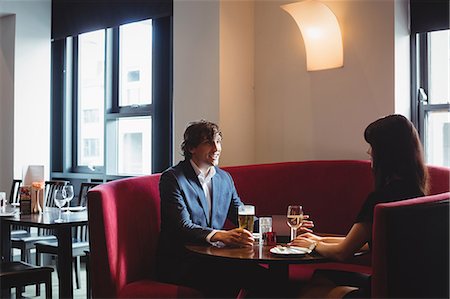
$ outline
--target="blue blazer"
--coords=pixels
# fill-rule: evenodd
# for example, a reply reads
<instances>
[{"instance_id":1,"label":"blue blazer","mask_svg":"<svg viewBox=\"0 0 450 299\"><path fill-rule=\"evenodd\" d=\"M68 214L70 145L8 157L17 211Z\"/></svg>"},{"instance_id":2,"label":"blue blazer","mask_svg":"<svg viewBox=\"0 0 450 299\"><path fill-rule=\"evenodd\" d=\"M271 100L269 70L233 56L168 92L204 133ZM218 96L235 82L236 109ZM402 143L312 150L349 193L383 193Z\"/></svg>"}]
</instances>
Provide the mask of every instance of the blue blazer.
<instances>
[{"instance_id":1,"label":"blue blazer","mask_svg":"<svg viewBox=\"0 0 450 299\"><path fill-rule=\"evenodd\" d=\"M184 160L177 165L168 169L162 174L159 185L161 202L161 229L158 247L158 261L164 268L175 266L180 270L180 263L189 258L189 254L185 248L185 244L207 244L206 237L213 229L222 230L227 218L236 224L238 206L243 204L238 196L232 178L228 173L215 166L216 173L212 178L212 190L211 217L209 217L205 195L195 172L189 160Z\"/></svg>"}]
</instances>

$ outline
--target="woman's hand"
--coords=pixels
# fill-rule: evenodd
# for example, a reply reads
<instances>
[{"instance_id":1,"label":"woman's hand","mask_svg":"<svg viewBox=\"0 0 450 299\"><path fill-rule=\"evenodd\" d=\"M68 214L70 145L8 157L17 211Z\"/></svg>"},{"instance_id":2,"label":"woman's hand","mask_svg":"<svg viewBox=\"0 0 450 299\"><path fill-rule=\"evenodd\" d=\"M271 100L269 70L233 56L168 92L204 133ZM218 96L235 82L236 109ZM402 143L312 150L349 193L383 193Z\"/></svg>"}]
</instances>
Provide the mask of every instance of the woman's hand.
<instances>
[{"instance_id":1,"label":"woman's hand","mask_svg":"<svg viewBox=\"0 0 450 299\"><path fill-rule=\"evenodd\" d=\"M294 246L300 247L309 248L315 244L317 244L318 241L311 238L304 237L300 236L297 237L297 238L292 241L289 245Z\"/></svg>"},{"instance_id":2,"label":"woman's hand","mask_svg":"<svg viewBox=\"0 0 450 299\"><path fill-rule=\"evenodd\" d=\"M220 241L224 243L225 245L229 246L244 247L248 247L253 246L254 240L252 233L247 230L239 228L237 228L227 231L218 231L211 237L211 241L215 242Z\"/></svg>"},{"instance_id":3,"label":"woman's hand","mask_svg":"<svg viewBox=\"0 0 450 299\"><path fill-rule=\"evenodd\" d=\"M303 221L299 229L299 233L312 233L312 229L314 226L314 225L313 221L307 220L305 219L309 219L309 215L303 215Z\"/></svg>"},{"instance_id":4,"label":"woman's hand","mask_svg":"<svg viewBox=\"0 0 450 299\"><path fill-rule=\"evenodd\" d=\"M311 233L307 232L309 233L305 233L298 236L297 238L302 237L315 241L322 241L323 237L315 235L316 234Z\"/></svg>"}]
</instances>

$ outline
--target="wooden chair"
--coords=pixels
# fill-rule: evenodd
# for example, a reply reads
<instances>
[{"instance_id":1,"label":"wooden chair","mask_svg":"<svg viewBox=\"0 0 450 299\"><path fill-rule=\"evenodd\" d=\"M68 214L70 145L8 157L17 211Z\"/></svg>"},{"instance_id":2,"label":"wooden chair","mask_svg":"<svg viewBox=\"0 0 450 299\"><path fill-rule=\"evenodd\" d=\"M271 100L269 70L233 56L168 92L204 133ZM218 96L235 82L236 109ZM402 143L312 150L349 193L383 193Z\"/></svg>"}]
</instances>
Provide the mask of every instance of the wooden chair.
<instances>
[{"instance_id":1,"label":"wooden chair","mask_svg":"<svg viewBox=\"0 0 450 299\"><path fill-rule=\"evenodd\" d=\"M19 201L19 188L22 183L22 180L17 179L13 179L13 183L12 184L9 198L9 202L12 203L18 203Z\"/></svg>"},{"instance_id":2,"label":"wooden chair","mask_svg":"<svg viewBox=\"0 0 450 299\"><path fill-rule=\"evenodd\" d=\"M51 276L54 268L49 267L38 267L23 262L15 261L10 262L0 262L0 285L2 298L9 298L11 288L16 288L16 297L19 298L21 297L22 288L28 285L45 283L46 298L52 298L52 282Z\"/></svg>"},{"instance_id":3,"label":"wooden chair","mask_svg":"<svg viewBox=\"0 0 450 299\"><path fill-rule=\"evenodd\" d=\"M34 243L38 241L47 240L56 240L52 230L39 228L38 227L37 234L29 234L25 236L11 236L11 248L21 249L21 261L31 263L31 257L30 250L35 247ZM63 188L70 181L45 181L45 196L44 207L55 207L53 196L54 191Z\"/></svg>"},{"instance_id":4,"label":"wooden chair","mask_svg":"<svg viewBox=\"0 0 450 299\"><path fill-rule=\"evenodd\" d=\"M18 179L14 179L12 183L9 199L9 203L12 204L18 204L19 202L19 189L22 183L22 180ZM30 232L30 228L25 226L14 225L11 229L11 236L16 237L24 237L28 236Z\"/></svg>"},{"instance_id":5,"label":"wooden chair","mask_svg":"<svg viewBox=\"0 0 450 299\"><path fill-rule=\"evenodd\" d=\"M87 225L85 226L76 227L73 231L72 248L72 255L74 259L74 265L76 284L76 288L80 290L80 278L81 256L85 256L85 252L89 250L88 233L88 229ZM46 254L57 255L58 244L58 240L45 240L43 241L39 241L34 244L36 248L36 264L41 266L41 254ZM82 183L80 188L80 192L78 198L78 206L83 207L87 207L87 194L90 189L99 184L96 183ZM39 285L37 287L36 294L39 295L40 294Z\"/></svg>"}]
</instances>

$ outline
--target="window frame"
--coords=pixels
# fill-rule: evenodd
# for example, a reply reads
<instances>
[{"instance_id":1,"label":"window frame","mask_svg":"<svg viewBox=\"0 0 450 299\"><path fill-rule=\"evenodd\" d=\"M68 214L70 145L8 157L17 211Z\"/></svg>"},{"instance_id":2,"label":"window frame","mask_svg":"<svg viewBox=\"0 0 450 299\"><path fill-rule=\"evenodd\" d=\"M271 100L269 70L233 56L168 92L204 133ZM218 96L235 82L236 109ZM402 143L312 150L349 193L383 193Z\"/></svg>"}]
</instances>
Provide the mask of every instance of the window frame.
<instances>
[{"instance_id":1,"label":"window frame","mask_svg":"<svg viewBox=\"0 0 450 299\"><path fill-rule=\"evenodd\" d=\"M172 16L152 19L153 36L152 59L152 103L143 105L119 106L119 25L105 30L105 90L104 133L104 161L103 166L92 169L86 166L77 165L78 155L78 118L83 116L78 114L78 36L71 37L71 46L67 44L67 39L52 40L52 111L51 122L52 126L51 153L51 178L58 178L82 177L102 179L105 181L111 178L125 177L129 175L110 175L106 174L108 161L107 154L109 142L106 127L108 122L122 118L142 116L150 116L152 121L152 155L151 168L153 173L160 172L172 165L172 53ZM71 54L66 52L70 46Z\"/></svg>"},{"instance_id":2,"label":"window frame","mask_svg":"<svg viewBox=\"0 0 450 299\"><path fill-rule=\"evenodd\" d=\"M410 41L411 63L411 120L416 127L419 133L420 139L423 145L426 157L427 150L426 145L426 119L429 112L450 111L450 98L448 103L440 104L432 104L428 102L429 79L430 61L429 44L430 42L429 35L432 31L427 32L411 33Z\"/></svg>"}]
</instances>

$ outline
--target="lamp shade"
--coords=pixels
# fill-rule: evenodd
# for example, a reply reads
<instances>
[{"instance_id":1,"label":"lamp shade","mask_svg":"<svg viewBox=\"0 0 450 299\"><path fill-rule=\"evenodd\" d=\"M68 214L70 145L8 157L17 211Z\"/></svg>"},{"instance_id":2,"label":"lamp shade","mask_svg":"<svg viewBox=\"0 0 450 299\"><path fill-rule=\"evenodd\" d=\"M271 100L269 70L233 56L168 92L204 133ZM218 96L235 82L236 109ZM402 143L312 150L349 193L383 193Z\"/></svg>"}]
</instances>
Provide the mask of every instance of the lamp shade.
<instances>
[{"instance_id":1,"label":"lamp shade","mask_svg":"<svg viewBox=\"0 0 450 299\"><path fill-rule=\"evenodd\" d=\"M305 1L282 5L281 8L288 12L295 20L301 32L305 43L307 66L307 71L313 71L343 67L343 48L341 31L336 17L332 11L323 3L313 0L307 0Z\"/></svg>"}]
</instances>

